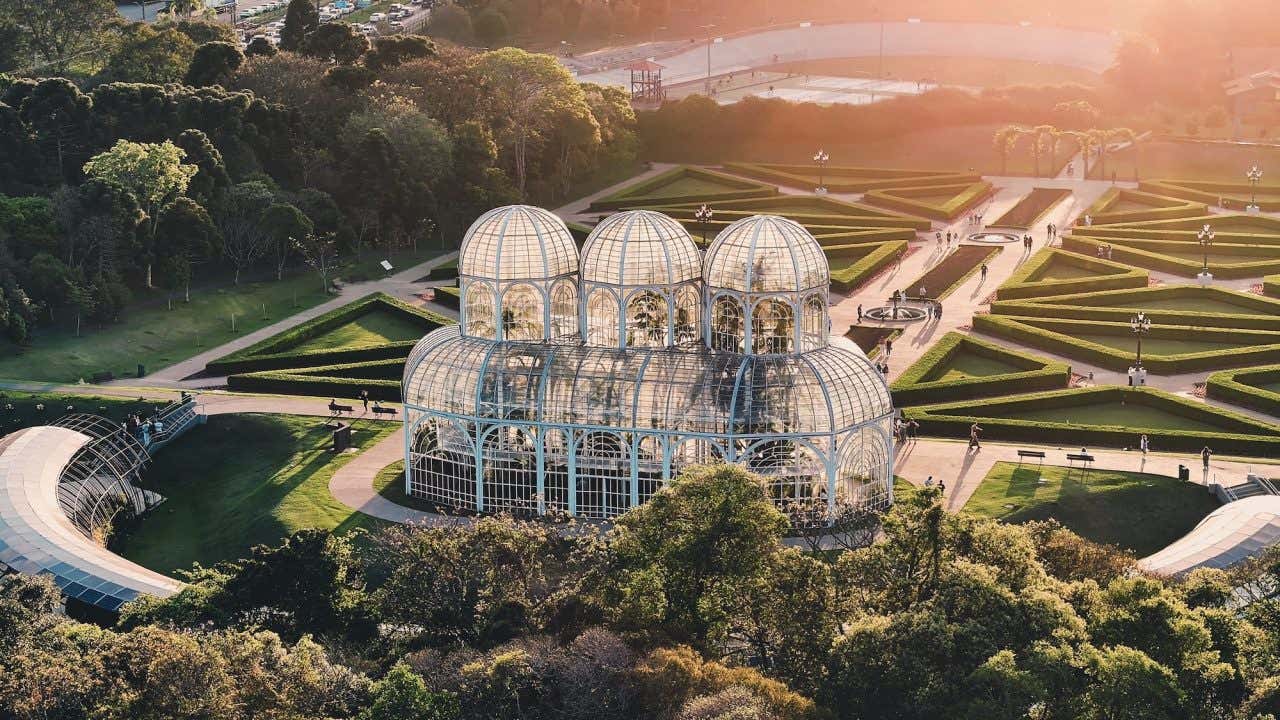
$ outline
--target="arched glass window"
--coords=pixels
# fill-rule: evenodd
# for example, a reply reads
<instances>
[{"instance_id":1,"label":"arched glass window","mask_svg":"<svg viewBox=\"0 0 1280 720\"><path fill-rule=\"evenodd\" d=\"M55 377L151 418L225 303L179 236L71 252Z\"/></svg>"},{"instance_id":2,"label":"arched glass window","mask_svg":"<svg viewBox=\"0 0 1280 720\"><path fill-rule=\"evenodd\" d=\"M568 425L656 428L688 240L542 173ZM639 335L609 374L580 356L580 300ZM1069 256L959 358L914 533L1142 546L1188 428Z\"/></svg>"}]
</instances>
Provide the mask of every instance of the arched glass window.
<instances>
[{"instance_id":1,"label":"arched glass window","mask_svg":"<svg viewBox=\"0 0 1280 720\"><path fill-rule=\"evenodd\" d=\"M503 338L507 340L524 341L545 339L543 298L539 290L529 284L520 284L507 289L503 296L502 318L503 326Z\"/></svg>"},{"instance_id":2,"label":"arched glass window","mask_svg":"<svg viewBox=\"0 0 1280 720\"><path fill-rule=\"evenodd\" d=\"M627 329L627 345L638 347L663 347L667 345L668 325L668 304L663 295L653 291L640 291L632 295L627 305L626 325Z\"/></svg>"},{"instance_id":3,"label":"arched glass window","mask_svg":"<svg viewBox=\"0 0 1280 720\"><path fill-rule=\"evenodd\" d=\"M577 289L575 284L571 282L561 282L552 290L551 306L552 336L557 338L571 336L577 332Z\"/></svg>"},{"instance_id":4,"label":"arched glass window","mask_svg":"<svg viewBox=\"0 0 1280 720\"><path fill-rule=\"evenodd\" d=\"M712 310L712 323L711 328L712 348L719 351L742 352L745 344L745 326L744 315L741 304L735 298L728 296L721 296L715 300Z\"/></svg>"},{"instance_id":5,"label":"arched glass window","mask_svg":"<svg viewBox=\"0 0 1280 720\"><path fill-rule=\"evenodd\" d=\"M827 345L827 337L828 331L826 315L826 303L823 297L817 293L809 296L804 302L803 317L803 351L809 351L818 349Z\"/></svg>"},{"instance_id":6,"label":"arched glass window","mask_svg":"<svg viewBox=\"0 0 1280 720\"><path fill-rule=\"evenodd\" d=\"M496 337L496 329L494 325L495 309L495 297L491 288L484 284L475 283L470 285L467 290L466 301L466 332L469 336L492 339Z\"/></svg>"},{"instance_id":7,"label":"arched glass window","mask_svg":"<svg viewBox=\"0 0 1280 720\"><path fill-rule=\"evenodd\" d=\"M689 344L700 341L699 320L701 304L701 297L697 289L688 286L679 288L676 292L674 303L674 340L677 345Z\"/></svg>"},{"instance_id":8,"label":"arched glass window","mask_svg":"<svg viewBox=\"0 0 1280 720\"><path fill-rule=\"evenodd\" d=\"M606 347L619 347L619 302L612 292L598 287L589 294L586 311L586 319L589 344Z\"/></svg>"},{"instance_id":9,"label":"arched glass window","mask_svg":"<svg viewBox=\"0 0 1280 720\"><path fill-rule=\"evenodd\" d=\"M753 352L763 354L776 354L793 352L794 346L795 321L793 308L790 303L781 299L769 298L759 302L755 307L752 314Z\"/></svg>"}]
</instances>

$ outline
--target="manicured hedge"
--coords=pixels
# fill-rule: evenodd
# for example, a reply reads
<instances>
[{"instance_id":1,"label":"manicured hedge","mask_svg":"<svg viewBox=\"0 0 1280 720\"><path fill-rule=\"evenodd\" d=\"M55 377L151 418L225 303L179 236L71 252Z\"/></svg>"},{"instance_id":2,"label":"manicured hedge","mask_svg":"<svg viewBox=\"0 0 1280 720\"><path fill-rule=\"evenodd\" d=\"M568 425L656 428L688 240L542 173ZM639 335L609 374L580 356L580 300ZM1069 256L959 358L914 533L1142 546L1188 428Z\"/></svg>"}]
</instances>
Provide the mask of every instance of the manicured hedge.
<instances>
[{"instance_id":1,"label":"manicured hedge","mask_svg":"<svg viewBox=\"0 0 1280 720\"><path fill-rule=\"evenodd\" d=\"M1280 298L1280 275L1272 275L1264 277L1263 288L1264 294L1273 297Z\"/></svg>"},{"instance_id":2,"label":"manicured hedge","mask_svg":"<svg viewBox=\"0 0 1280 720\"><path fill-rule=\"evenodd\" d=\"M1212 205L1218 205L1221 198L1234 196L1245 197L1251 195L1252 189L1248 183L1241 183L1177 180L1152 180L1139 182L1139 190L1167 196L1188 199ZM1263 212L1280 211L1280 200L1274 199L1275 195L1280 195L1280 186L1259 184L1256 188L1259 194L1256 203Z\"/></svg>"},{"instance_id":3,"label":"manicured hedge","mask_svg":"<svg viewBox=\"0 0 1280 720\"><path fill-rule=\"evenodd\" d=\"M397 359L355 363L338 364L298 369L273 370L229 375L228 388L248 392L295 395L308 395L334 398L344 405L359 397L361 390L368 390L370 399L388 401L400 401L401 383L405 361L403 357Z\"/></svg>"},{"instance_id":4,"label":"manicured hedge","mask_svg":"<svg viewBox=\"0 0 1280 720\"><path fill-rule=\"evenodd\" d=\"M1149 282L1149 275L1147 271L1104 259L1065 251L1053 248L1044 248L1017 269L997 290L997 297L1001 299L1022 298L1095 291L1146 287ZM1093 277L1054 279L1039 279L1056 262L1062 262L1099 273Z\"/></svg>"},{"instance_id":5,"label":"manicured hedge","mask_svg":"<svg viewBox=\"0 0 1280 720\"><path fill-rule=\"evenodd\" d=\"M1175 285L1123 290L1109 290L1059 295L1026 300L997 300L991 307L992 314L1029 317L1126 322L1146 302L1154 303L1175 299L1227 302L1243 306L1238 313L1211 311L1160 309L1153 315L1163 325L1280 331L1280 302L1262 296L1214 287L1202 288L1197 286Z\"/></svg>"},{"instance_id":6,"label":"manicured hedge","mask_svg":"<svg viewBox=\"0 0 1280 720\"><path fill-rule=\"evenodd\" d=\"M1198 243L1170 243L1165 241L1114 240L1073 234L1064 236L1061 241L1062 248L1079 253L1096 255L1100 246L1111 245L1111 258L1149 269L1162 271L1186 277L1196 277L1203 268L1203 261L1167 255L1160 248L1188 253L1199 252ZM1234 279L1254 277L1268 273L1280 271L1280 254L1276 248L1257 245L1235 245L1215 243L1212 248L1212 254L1240 254L1242 262L1226 263L1210 260L1209 271L1218 279ZM1137 243L1162 242L1162 245L1139 247Z\"/></svg>"},{"instance_id":7,"label":"manicured hedge","mask_svg":"<svg viewBox=\"0 0 1280 720\"><path fill-rule=\"evenodd\" d=\"M1280 427L1263 424L1239 414L1211 407L1151 388L1100 387L1036 393L983 401L977 405L970 401L904 408L903 415L920 423L920 431L923 435L961 438L968 437L970 425L976 422L983 428L982 439L989 441L1020 442L1055 445L1061 447L1134 447L1141 433L1148 435L1153 445L1163 450L1195 452L1207 445L1216 453L1275 458L1280 452ZM1169 412L1220 425L1222 432L1165 429L999 418L984 414L1005 409L1031 408L1078 408L1087 418L1089 407L1118 401L1147 404Z\"/></svg>"},{"instance_id":8,"label":"manicured hedge","mask_svg":"<svg viewBox=\"0 0 1280 720\"><path fill-rule=\"evenodd\" d=\"M925 231L931 226L928 221L914 218L882 215L828 215L782 211L723 210L714 205L714 218L707 224L708 228L721 229L732 222L759 214L774 214L786 217L806 227L812 232L832 232L854 228L901 228ZM696 207L655 206L647 209L658 211L678 220L691 230L701 231L703 224L695 219Z\"/></svg>"},{"instance_id":9,"label":"manicured hedge","mask_svg":"<svg viewBox=\"0 0 1280 720\"><path fill-rule=\"evenodd\" d=\"M982 178L978 175L929 171L841 166L828 166L822 174L824 183L830 192L864 192L876 189L979 182ZM725 169L741 175L798 188L813 189L819 169L813 165L798 165L730 162L724 164Z\"/></svg>"},{"instance_id":10,"label":"manicured hedge","mask_svg":"<svg viewBox=\"0 0 1280 720\"><path fill-rule=\"evenodd\" d=\"M1080 339L1077 335L1082 333L1132 335L1128 323L1057 319L1041 319L1017 316L975 315L973 321L974 330L1000 337L1116 371L1126 371L1133 361L1135 352L1122 350ZM1215 350L1164 355L1143 353L1143 364L1152 374L1169 375L1251 365L1280 361L1280 333L1263 331L1198 327L1154 325L1146 337L1174 339L1194 334L1197 338L1256 344L1228 351Z\"/></svg>"},{"instance_id":11,"label":"manicured hedge","mask_svg":"<svg viewBox=\"0 0 1280 720\"><path fill-rule=\"evenodd\" d=\"M999 252L999 248L994 246L972 245L961 245L955 251L948 255L918 278L903 289L909 297L916 297L920 287L925 287L927 296L934 299L942 299L974 273L991 257Z\"/></svg>"},{"instance_id":12,"label":"manicured hedge","mask_svg":"<svg viewBox=\"0 0 1280 720\"><path fill-rule=\"evenodd\" d=\"M864 196L865 201L896 210L940 221L948 221L953 219L982 202L993 194L994 188L988 181L934 186L921 186L891 189L880 189L867 192ZM935 196L945 192L954 192L953 197L944 203L937 204L916 199Z\"/></svg>"},{"instance_id":13,"label":"manicured hedge","mask_svg":"<svg viewBox=\"0 0 1280 720\"><path fill-rule=\"evenodd\" d=\"M693 166L679 166L660 174L633 184L591 203L590 210L605 210L686 202L706 202L763 197L779 194L777 187ZM724 190L701 193L695 196L664 194L661 188L683 178L693 178L707 181L723 186Z\"/></svg>"},{"instance_id":14,"label":"manicured hedge","mask_svg":"<svg viewBox=\"0 0 1280 720\"><path fill-rule=\"evenodd\" d=\"M1034 188L1030 193L1022 198L1011 208L993 222L989 223L989 227L1000 228L1029 229L1054 206L1071 195L1071 191L1067 189L1055 188Z\"/></svg>"},{"instance_id":15,"label":"manicured hedge","mask_svg":"<svg viewBox=\"0 0 1280 720\"><path fill-rule=\"evenodd\" d=\"M438 287L434 288L435 294L434 301L440 305L451 309L460 313L461 297L461 292L459 287Z\"/></svg>"},{"instance_id":16,"label":"manicured hedge","mask_svg":"<svg viewBox=\"0 0 1280 720\"><path fill-rule=\"evenodd\" d=\"M950 332L945 335L909 368L901 374L891 387L895 407L1067 388L1070 378L1070 366L1011 349L957 332ZM946 380L925 380L934 372L948 363L959 353L979 355L1021 368L1021 371L981 377Z\"/></svg>"},{"instance_id":17,"label":"manicured hedge","mask_svg":"<svg viewBox=\"0 0 1280 720\"><path fill-rule=\"evenodd\" d=\"M397 342L361 348L324 350L297 352L292 349L370 312L394 312L421 324L424 334L455 321L430 311L410 305L384 293L373 293L207 364L207 372L216 375L225 375L266 370L350 363L406 357L416 341Z\"/></svg>"},{"instance_id":18,"label":"manicured hedge","mask_svg":"<svg viewBox=\"0 0 1280 720\"><path fill-rule=\"evenodd\" d=\"M455 280L458 278L458 269L457 258L441 265L434 267L426 276L423 280L428 281Z\"/></svg>"},{"instance_id":19,"label":"manicured hedge","mask_svg":"<svg viewBox=\"0 0 1280 720\"><path fill-rule=\"evenodd\" d=\"M1121 241L1134 240L1170 241L1185 243L1198 243L1197 232L1203 225L1197 225L1195 230L1160 228L1147 227L1148 223L1123 223L1114 225L1084 226L1077 224L1072 232L1076 234L1097 238L1113 239ZM1276 246L1280 245L1280 234L1265 232L1242 232L1222 230L1215 230L1215 244Z\"/></svg>"},{"instance_id":20,"label":"manicured hedge","mask_svg":"<svg viewBox=\"0 0 1280 720\"><path fill-rule=\"evenodd\" d=\"M1280 417L1280 393L1264 389L1259 385L1280 383L1280 365L1266 366L1219 372L1208 377L1206 391L1207 397L1224 402L1238 405Z\"/></svg>"},{"instance_id":21,"label":"manicured hedge","mask_svg":"<svg viewBox=\"0 0 1280 720\"><path fill-rule=\"evenodd\" d=\"M888 339L895 339L902 334L901 328L876 325L850 325L843 337L853 342L869 357L873 358L877 356L882 343Z\"/></svg>"},{"instance_id":22,"label":"manicured hedge","mask_svg":"<svg viewBox=\"0 0 1280 720\"><path fill-rule=\"evenodd\" d=\"M1205 215L1208 211L1205 205L1184 200L1116 187L1111 187L1078 217L1077 224L1083 224L1086 215L1091 218L1093 225L1097 225L1171 219ZM1150 209L1134 210L1114 210L1122 202L1147 205Z\"/></svg>"},{"instance_id":23,"label":"manicured hedge","mask_svg":"<svg viewBox=\"0 0 1280 720\"><path fill-rule=\"evenodd\" d=\"M849 292L857 288L885 267L894 262L907 251L908 242L899 240L870 245L853 245L825 247L824 251L831 266L831 287L838 292Z\"/></svg>"}]
</instances>

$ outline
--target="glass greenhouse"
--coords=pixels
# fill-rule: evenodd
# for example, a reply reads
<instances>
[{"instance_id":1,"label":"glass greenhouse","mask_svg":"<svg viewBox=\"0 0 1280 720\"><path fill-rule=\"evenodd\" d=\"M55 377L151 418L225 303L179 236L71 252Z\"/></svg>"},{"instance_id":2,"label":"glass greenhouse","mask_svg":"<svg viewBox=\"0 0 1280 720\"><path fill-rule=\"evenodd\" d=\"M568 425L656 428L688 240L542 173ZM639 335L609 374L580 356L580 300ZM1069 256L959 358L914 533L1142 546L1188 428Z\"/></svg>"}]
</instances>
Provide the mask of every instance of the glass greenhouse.
<instances>
[{"instance_id":1,"label":"glass greenhouse","mask_svg":"<svg viewBox=\"0 0 1280 720\"><path fill-rule=\"evenodd\" d=\"M611 518L644 501L688 465L721 461L737 463L764 477L773 500L797 522L819 522L842 505L879 508L892 503L892 403L883 377L861 351L841 338L832 343L828 313L829 267L819 244L800 225L776 216L755 216L730 224L702 255L682 225L661 213L639 210L612 214L593 230L580 253L563 222L547 210L511 205L486 212L467 232L460 251L461 323L424 336L407 360L402 388L406 411L406 490L410 494L459 511L560 512L587 518Z\"/></svg>"}]
</instances>

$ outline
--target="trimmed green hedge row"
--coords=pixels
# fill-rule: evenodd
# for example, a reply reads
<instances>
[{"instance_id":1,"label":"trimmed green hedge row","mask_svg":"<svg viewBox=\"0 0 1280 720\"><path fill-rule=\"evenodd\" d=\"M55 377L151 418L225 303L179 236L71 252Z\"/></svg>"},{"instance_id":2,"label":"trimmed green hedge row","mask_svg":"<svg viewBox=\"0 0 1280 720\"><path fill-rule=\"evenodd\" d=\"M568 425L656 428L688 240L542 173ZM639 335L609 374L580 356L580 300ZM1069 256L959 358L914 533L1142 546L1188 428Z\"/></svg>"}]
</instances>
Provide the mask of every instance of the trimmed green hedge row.
<instances>
[{"instance_id":1,"label":"trimmed green hedge row","mask_svg":"<svg viewBox=\"0 0 1280 720\"><path fill-rule=\"evenodd\" d=\"M1271 275L1263 278L1263 293L1268 296L1280 298L1280 275Z\"/></svg>"},{"instance_id":2,"label":"trimmed green hedge row","mask_svg":"<svg viewBox=\"0 0 1280 720\"><path fill-rule=\"evenodd\" d=\"M1053 188L1033 188L1031 192L1018 201L1015 205L997 219L990 223L988 227L1001 228L1010 228L1027 230L1033 227L1038 220L1057 204L1071 195L1071 191L1067 189Z\"/></svg>"},{"instance_id":3,"label":"trimmed green hedge row","mask_svg":"<svg viewBox=\"0 0 1280 720\"><path fill-rule=\"evenodd\" d=\"M1197 233L1202 224L1194 230L1147 228L1141 227L1144 223L1084 226L1077 224L1072 232L1091 237L1125 241L1132 240L1167 241L1198 244ZM1215 244L1274 246L1280 245L1280 234L1262 232L1250 233L1220 230L1215 232Z\"/></svg>"},{"instance_id":4,"label":"trimmed green hedge row","mask_svg":"<svg viewBox=\"0 0 1280 720\"><path fill-rule=\"evenodd\" d=\"M823 182L830 192L864 192L876 189L969 183L982 181L979 175L882 168L872 168L841 166L828 166L823 172ZM730 162L724 164L725 169L742 175L793 187L812 189L819 169L812 165L798 165Z\"/></svg>"},{"instance_id":5,"label":"trimmed green hedge row","mask_svg":"<svg viewBox=\"0 0 1280 720\"><path fill-rule=\"evenodd\" d=\"M1134 352L1079 339L1080 333L1113 334L1119 337L1133 335L1128 323L1062 319L1042 319L1018 316L976 315L973 319L973 329L1116 371L1126 371L1133 362ZM1164 355L1144 353L1143 364L1152 374L1169 375L1251 365L1280 361L1280 333L1264 331L1197 327L1153 325L1147 337L1177 340L1193 333L1197 338L1253 344L1226 352L1214 350Z\"/></svg>"},{"instance_id":6,"label":"trimmed green hedge row","mask_svg":"<svg viewBox=\"0 0 1280 720\"><path fill-rule=\"evenodd\" d=\"M1204 204L1116 187L1111 187L1079 216L1076 224L1082 224L1084 216L1089 215L1094 225L1128 223L1155 220L1173 219L1204 215L1209 211ZM1148 205L1150 209L1118 211L1111 209L1123 202Z\"/></svg>"},{"instance_id":7,"label":"trimmed green hedge row","mask_svg":"<svg viewBox=\"0 0 1280 720\"><path fill-rule=\"evenodd\" d=\"M1238 405L1280 417L1280 393L1264 389L1258 385L1280 383L1280 364L1260 367L1218 372L1208 377L1206 395L1210 398Z\"/></svg>"},{"instance_id":8,"label":"trimmed green hedge row","mask_svg":"<svg viewBox=\"0 0 1280 720\"><path fill-rule=\"evenodd\" d=\"M839 292L849 292L856 289L882 269L895 261L907 251L908 245L905 239L877 244L836 246L823 248L830 264L831 287ZM841 261L851 261L846 265L840 265Z\"/></svg>"},{"instance_id":9,"label":"trimmed green hedge row","mask_svg":"<svg viewBox=\"0 0 1280 720\"><path fill-rule=\"evenodd\" d=\"M590 210L611 210L630 206L634 207L687 202L706 202L774 196L779 192L777 187L702 168L690 166L678 166L648 179L633 184L591 203ZM662 188L684 178L693 178L722 186L727 189L699 193L693 196L685 195L662 194Z\"/></svg>"},{"instance_id":10,"label":"trimmed green hedge row","mask_svg":"<svg viewBox=\"0 0 1280 720\"><path fill-rule=\"evenodd\" d=\"M999 252L1000 247L979 245L960 245L955 251L948 255L914 281L906 286L904 290L910 297L916 297L920 287L925 287L927 297L935 299L945 298L949 293L961 284L991 257Z\"/></svg>"},{"instance_id":11,"label":"trimmed green hedge row","mask_svg":"<svg viewBox=\"0 0 1280 720\"><path fill-rule=\"evenodd\" d=\"M891 387L895 407L933 403L1066 388L1070 379L1070 366L1024 353L956 332L949 332L897 378ZM947 380L926 380L937 370L944 367L959 353L973 354L1019 367L1021 371L988 376Z\"/></svg>"},{"instance_id":12,"label":"trimmed green hedge row","mask_svg":"<svg viewBox=\"0 0 1280 720\"><path fill-rule=\"evenodd\" d=\"M401 383L405 359L399 359L329 365L299 369L273 370L230 375L228 379L228 387L233 390L262 393L296 395L308 395L335 398L341 402L358 398L362 390L368 391L370 399L388 401L400 401Z\"/></svg>"},{"instance_id":13,"label":"trimmed green hedge row","mask_svg":"<svg viewBox=\"0 0 1280 720\"><path fill-rule=\"evenodd\" d=\"M1173 180L1152 180L1139 182L1139 190L1167 196L1192 200L1212 205L1218 205L1221 198L1225 196L1249 196L1252 192L1250 185L1245 183ZM1263 212L1280 211L1280 200L1266 198L1280 194L1280 186L1272 185L1257 185L1257 191L1263 196L1256 199L1256 203Z\"/></svg>"},{"instance_id":14,"label":"trimmed green hedge row","mask_svg":"<svg viewBox=\"0 0 1280 720\"><path fill-rule=\"evenodd\" d=\"M1195 277L1202 271L1202 261L1171 256L1155 250L1128 245L1123 241L1080 236L1074 234L1061 237L1061 248L1085 254L1097 254L1097 249L1104 244L1112 247L1111 258L1149 269L1162 271L1186 277ZM1219 254L1231 254L1241 248L1249 248L1248 253L1258 253L1240 257L1264 257L1268 255L1272 258L1234 263L1209 262L1209 271L1218 279L1234 279L1254 277L1268 273L1280 271L1280 254L1275 249L1262 246L1224 245L1214 244L1213 252ZM1181 243L1183 252L1195 252L1200 249L1197 243Z\"/></svg>"},{"instance_id":15,"label":"trimmed green hedge row","mask_svg":"<svg viewBox=\"0 0 1280 720\"><path fill-rule=\"evenodd\" d=\"M252 345L211 362L206 366L210 374L221 375L268 370L348 363L406 357L416 341L406 341L352 349L338 349L297 352L292 349L370 312L394 312L421 324L424 334L455 321L430 311L413 306L384 293L373 293Z\"/></svg>"},{"instance_id":16,"label":"trimmed green hedge row","mask_svg":"<svg viewBox=\"0 0 1280 720\"><path fill-rule=\"evenodd\" d=\"M1215 301L1242 305L1240 312L1231 313L1215 311L1161 309L1152 315L1164 325L1280 331L1280 302L1261 296L1213 287L1203 288L1197 286L1178 285L1122 290L1107 290L1050 296L1029 300L997 300L991 307L991 314L1028 317L1125 322L1146 302L1154 303L1168 300Z\"/></svg>"},{"instance_id":17,"label":"trimmed green hedge row","mask_svg":"<svg viewBox=\"0 0 1280 720\"><path fill-rule=\"evenodd\" d=\"M921 186L891 189L878 189L867 192L864 196L864 200L887 208L941 221L949 221L979 204L994 193L994 187L987 181L972 183L932 186ZM953 197L944 203L938 204L921 201L914 198L935 196L944 192L954 192Z\"/></svg>"},{"instance_id":18,"label":"trimmed green hedge row","mask_svg":"<svg viewBox=\"0 0 1280 720\"><path fill-rule=\"evenodd\" d=\"M1017 268L997 290L997 298L1004 299L1024 298L1073 293L1146 287L1149 283L1149 275L1147 271L1100 258L1051 248L1045 248ZM1056 262L1062 262L1100 274L1092 277L1053 279L1040 279L1041 274L1047 271Z\"/></svg>"},{"instance_id":19,"label":"trimmed green hedge row","mask_svg":"<svg viewBox=\"0 0 1280 720\"><path fill-rule=\"evenodd\" d=\"M852 228L905 228L915 230L928 230L931 226L928 221L904 216L880 215L849 215L798 213L785 211L769 213L784 216L816 232L830 232ZM679 221L692 230L702 230L702 223L695 218L697 207L679 207L655 206L647 209L661 212ZM714 216L708 227L720 228L735 221L762 213L750 210L725 210L713 205Z\"/></svg>"},{"instance_id":20,"label":"trimmed green hedge row","mask_svg":"<svg viewBox=\"0 0 1280 720\"><path fill-rule=\"evenodd\" d=\"M434 287L435 297L434 301L440 305L451 309L460 313L461 299L461 291L459 287Z\"/></svg>"},{"instance_id":21,"label":"trimmed green hedge row","mask_svg":"<svg viewBox=\"0 0 1280 720\"><path fill-rule=\"evenodd\" d=\"M1128 228L1171 231L1171 230L1196 232L1206 223L1217 226L1220 235L1227 233L1254 233L1266 235L1280 235L1280 220L1269 216L1244 213L1211 213L1207 211L1199 215L1172 219L1141 221L1123 223ZM1242 231L1241 227L1248 228Z\"/></svg>"},{"instance_id":22,"label":"trimmed green hedge row","mask_svg":"<svg viewBox=\"0 0 1280 720\"><path fill-rule=\"evenodd\" d=\"M983 428L982 438L989 441L1022 442L1071 447L1135 447L1140 434L1147 434L1154 445L1163 450L1195 452L1207 445L1216 453L1275 458L1280 452L1280 427L1268 426L1239 414L1213 408L1151 388L1102 387L1045 392L984 401L975 409L972 401L910 407L903 410L904 417L920 422L920 431L923 435L968 438L970 425L976 422ZM1212 422L1223 426L1220 432L1097 425L990 417L983 413L1024 407L1047 408L1078 408L1087 416L1088 406L1118 401L1147 404L1169 412Z\"/></svg>"}]
</instances>

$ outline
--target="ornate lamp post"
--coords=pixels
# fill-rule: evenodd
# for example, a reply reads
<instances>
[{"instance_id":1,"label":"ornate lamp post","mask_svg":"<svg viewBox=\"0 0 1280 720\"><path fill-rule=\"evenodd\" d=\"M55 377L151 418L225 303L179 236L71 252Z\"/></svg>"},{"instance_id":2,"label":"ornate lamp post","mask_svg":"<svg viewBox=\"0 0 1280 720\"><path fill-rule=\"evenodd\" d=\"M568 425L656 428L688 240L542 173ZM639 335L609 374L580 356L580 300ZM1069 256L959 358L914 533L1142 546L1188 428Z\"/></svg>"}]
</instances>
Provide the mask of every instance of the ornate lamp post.
<instances>
[{"instance_id":1,"label":"ornate lamp post","mask_svg":"<svg viewBox=\"0 0 1280 720\"><path fill-rule=\"evenodd\" d=\"M825 172L825 168L830 158L829 154L823 149L819 149L813 158L814 162L818 165L819 184L816 190L817 194L825 194L826 190L824 180Z\"/></svg>"},{"instance_id":2,"label":"ornate lamp post","mask_svg":"<svg viewBox=\"0 0 1280 720\"><path fill-rule=\"evenodd\" d=\"M1143 335L1149 332L1151 328L1151 319L1141 311L1130 319L1130 325L1137 341L1135 363L1129 371L1129 386L1145 385L1146 370L1142 367L1141 356L1141 344Z\"/></svg>"},{"instance_id":3,"label":"ornate lamp post","mask_svg":"<svg viewBox=\"0 0 1280 720\"><path fill-rule=\"evenodd\" d=\"M1245 207L1247 212L1258 212L1259 208L1256 202L1256 188L1262 177L1262 171L1256 163L1247 171L1246 176L1251 186L1251 200L1249 206Z\"/></svg>"},{"instance_id":4,"label":"ornate lamp post","mask_svg":"<svg viewBox=\"0 0 1280 720\"><path fill-rule=\"evenodd\" d=\"M714 214L713 210L709 208L707 204L703 204L694 212L694 217L701 224L702 238L703 245L706 245L707 241L706 237L708 225L713 218Z\"/></svg>"},{"instance_id":5,"label":"ornate lamp post","mask_svg":"<svg viewBox=\"0 0 1280 720\"><path fill-rule=\"evenodd\" d=\"M1197 234L1197 238L1202 249L1202 256L1203 260L1201 273L1198 275L1202 286L1207 286L1212 279L1212 275L1208 271L1207 258L1208 250L1215 237L1215 234L1210 224L1204 224L1202 228Z\"/></svg>"}]
</instances>

